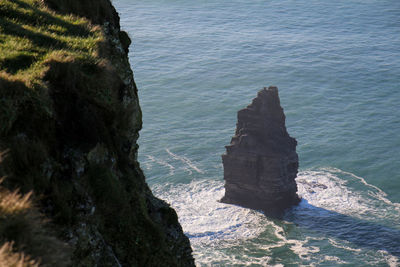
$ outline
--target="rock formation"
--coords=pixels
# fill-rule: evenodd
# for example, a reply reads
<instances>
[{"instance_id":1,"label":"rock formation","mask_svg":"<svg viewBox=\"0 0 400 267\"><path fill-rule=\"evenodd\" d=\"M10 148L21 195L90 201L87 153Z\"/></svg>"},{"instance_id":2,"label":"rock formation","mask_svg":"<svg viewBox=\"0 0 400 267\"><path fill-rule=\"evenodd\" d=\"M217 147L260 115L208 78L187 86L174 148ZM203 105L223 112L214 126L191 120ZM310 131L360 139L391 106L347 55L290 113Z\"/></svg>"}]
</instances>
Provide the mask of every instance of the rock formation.
<instances>
[{"instance_id":1,"label":"rock formation","mask_svg":"<svg viewBox=\"0 0 400 267\"><path fill-rule=\"evenodd\" d=\"M136 87L127 54L130 42L128 34L120 30L119 17L110 0L1 0L0 8L0 181L0 266L11 266L10 260L24 258L27 266L38 266L29 259L47 266L194 266L189 239L184 235L175 211L165 202L153 196L137 160L137 141L142 123L142 117ZM3 258L5 251L9 259L6 264Z\"/></svg>"},{"instance_id":2,"label":"rock formation","mask_svg":"<svg viewBox=\"0 0 400 267\"><path fill-rule=\"evenodd\" d=\"M238 120L235 135L232 139L230 145L226 146L226 154L222 155L224 169L225 195L221 201L227 203L264 211L266 215L280 216L285 209L300 202L297 193L297 186L295 180L298 168L298 156L296 152L297 141L289 135L286 130L284 113L281 106L277 87L269 87L259 91L257 96L248 107L238 112Z\"/></svg>"}]
</instances>

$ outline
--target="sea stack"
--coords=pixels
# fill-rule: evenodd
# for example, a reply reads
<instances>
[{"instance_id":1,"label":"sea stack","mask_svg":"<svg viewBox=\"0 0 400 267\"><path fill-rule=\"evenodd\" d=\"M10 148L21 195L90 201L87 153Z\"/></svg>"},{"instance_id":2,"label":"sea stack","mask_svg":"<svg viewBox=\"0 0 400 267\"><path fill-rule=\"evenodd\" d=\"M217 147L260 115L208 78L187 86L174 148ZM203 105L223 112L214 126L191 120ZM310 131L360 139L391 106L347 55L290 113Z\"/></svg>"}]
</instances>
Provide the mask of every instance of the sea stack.
<instances>
[{"instance_id":1,"label":"sea stack","mask_svg":"<svg viewBox=\"0 0 400 267\"><path fill-rule=\"evenodd\" d=\"M231 141L230 145L226 146L226 154L221 155L224 167L225 195L220 202L232 204L263 211L267 216L280 217L286 209L294 205L298 204L297 187L295 180L298 170L298 156L296 152L297 141L288 134L285 124L285 115L281 106L277 87L271 86L260 91L250 105L238 112L238 119L236 131Z\"/></svg>"}]
</instances>

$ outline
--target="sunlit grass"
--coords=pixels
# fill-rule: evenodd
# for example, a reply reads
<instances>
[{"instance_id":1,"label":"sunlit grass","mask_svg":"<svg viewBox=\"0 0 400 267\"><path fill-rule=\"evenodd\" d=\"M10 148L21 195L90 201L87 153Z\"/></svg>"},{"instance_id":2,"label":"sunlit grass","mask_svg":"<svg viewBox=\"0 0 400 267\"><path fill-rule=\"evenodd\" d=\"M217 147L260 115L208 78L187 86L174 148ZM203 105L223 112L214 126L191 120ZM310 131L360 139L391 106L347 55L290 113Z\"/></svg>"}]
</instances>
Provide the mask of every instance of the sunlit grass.
<instances>
[{"instance_id":1,"label":"sunlit grass","mask_svg":"<svg viewBox=\"0 0 400 267\"><path fill-rule=\"evenodd\" d=\"M8 77L13 76L27 84L28 87L33 87L38 84L42 83L42 77L46 69L45 61L50 57L54 58L58 51L62 51L62 55L68 54L70 57L93 58L98 57L98 51L100 43L104 41L104 35L99 27L93 27L86 19L70 15L61 15L54 12L47 8L38 0L2 0L0 3L0 73L7 73Z\"/></svg>"},{"instance_id":2,"label":"sunlit grass","mask_svg":"<svg viewBox=\"0 0 400 267\"><path fill-rule=\"evenodd\" d=\"M80 68L81 63L96 65L100 64L103 60L100 56L100 49L104 44L106 39L101 27L91 24L87 19L72 15L62 15L51 10L43 4L41 0L0 0L0 135L6 135L12 129L15 122L22 119L23 110L30 108L41 118L51 117L52 108L49 99L49 89L44 78L55 61L59 64L66 63ZM81 73L79 69L72 71L77 75ZM91 93L99 94L100 89L95 89L99 91ZM40 117L40 113L46 115ZM36 125L39 130L40 125Z\"/></svg>"}]
</instances>

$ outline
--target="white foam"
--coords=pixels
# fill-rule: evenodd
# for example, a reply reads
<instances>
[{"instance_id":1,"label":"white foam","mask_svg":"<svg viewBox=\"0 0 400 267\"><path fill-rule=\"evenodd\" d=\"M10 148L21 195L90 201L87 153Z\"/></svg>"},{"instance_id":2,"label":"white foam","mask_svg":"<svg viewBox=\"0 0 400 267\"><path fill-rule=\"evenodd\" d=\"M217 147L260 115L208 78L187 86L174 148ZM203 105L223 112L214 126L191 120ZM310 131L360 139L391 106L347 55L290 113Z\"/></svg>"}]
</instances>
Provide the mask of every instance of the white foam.
<instances>
[{"instance_id":1,"label":"white foam","mask_svg":"<svg viewBox=\"0 0 400 267\"><path fill-rule=\"evenodd\" d=\"M275 251L285 251L289 249L299 257L298 266L317 266L321 264L343 264L352 262L352 255L359 257L369 251L368 261L374 261L378 264L387 264L391 266L398 266L398 258L385 251L381 252L375 252L358 247L348 241L322 235L316 233L312 234L294 226L292 222L275 222L265 217L262 213L232 205L218 202L224 194L223 181L209 180L194 180L188 184L157 184L152 187L155 194L169 203L177 211L179 219L185 233L190 239L196 261L199 266L227 266L231 265L244 266L273 266ZM313 216L328 217L335 213L362 218L379 218L383 221L386 219L398 221L400 215L396 210L397 204L389 201L383 191L376 187L366 183L364 179L337 169L319 169L299 172L297 180L299 195L309 203L303 203L293 211L297 217L301 217L302 212L311 212ZM175 159L185 162L182 158L167 150L168 154ZM288 237L287 229L298 232ZM342 258L340 250L347 251L346 258ZM194 171L196 170L186 163L187 167ZM325 247L323 251L320 245Z\"/></svg>"},{"instance_id":2,"label":"white foam","mask_svg":"<svg viewBox=\"0 0 400 267\"><path fill-rule=\"evenodd\" d=\"M369 194L377 199L378 199L389 205L393 206L396 210L400 210L400 203L394 203L387 199L387 194L379 188L378 187L367 183L364 178L358 176L354 174L347 172L341 170L336 168L330 168L331 170L336 172L338 173L345 174L359 180L362 183L366 186L376 191L369 191Z\"/></svg>"},{"instance_id":3,"label":"white foam","mask_svg":"<svg viewBox=\"0 0 400 267\"><path fill-rule=\"evenodd\" d=\"M185 164L191 169L201 174L204 174L204 171L200 169L189 159L183 156L180 156L176 154L171 152L169 149L165 149L166 152L173 158L180 161ZM190 173L191 175L191 172Z\"/></svg>"},{"instance_id":4,"label":"white foam","mask_svg":"<svg viewBox=\"0 0 400 267\"><path fill-rule=\"evenodd\" d=\"M331 238L328 238L330 244L337 248L338 248L350 251L357 252L361 252L361 249L359 248L354 248L350 247L350 246L349 242L345 242L348 244L346 246L344 241L343 241L340 243Z\"/></svg>"},{"instance_id":5,"label":"white foam","mask_svg":"<svg viewBox=\"0 0 400 267\"><path fill-rule=\"evenodd\" d=\"M399 203L394 203L387 199L387 194L377 187L369 184L362 178L350 173L333 168L324 168L324 169L304 171L299 173L297 178L298 190L299 195L309 203L305 205L300 204L296 209L299 214L297 217L301 219L301 212L309 212L316 216L322 217L329 216L331 212L361 219L363 221L370 221L379 225L385 225L394 229L399 229L399 224L394 222L400 222ZM361 247L357 247L349 241L331 238L328 238L329 244L336 248L345 250L354 255L360 256L368 252L368 260L377 265L386 264L390 266L399 266L397 257L384 250L374 252L370 250L365 250ZM334 256L330 255L326 255L322 261L334 261L339 265L343 261ZM358 225L354 225L355 230ZM318 210L316 208L323 208Z\"/></svg>"},{"instance_id":6,"label":"white foam","mask_svg":"<svg viewBox=\"0 0 400 267\"><path fill-rule=\"evenodd\" d=\"M246 255L238 256L225 251L235 247L241 247L243 242L249 239L258 237L265 229L274 227L273 223L268 221L262 213L256 211L218 202L224 196L224 187L222 181L209 180L201 180L199 181L193 181L189 184L167 185L156 185L152 188L154 193L168 202L174 207L178 214L180 222L186 235L190 238L191 244L194 250L193 254L198 265L205 266L227 266L235 264L242 266L248 266L252 264L257 264L260 266L274 266L265 264L270 261L271 257L267 255L261 255L257 258L253 258ZM268 249L275 247L275 242L268 248L268 245L263 245L262 249ZM279 246L284 245L283 241Z\"/></svg>"},{"instance_id":7,"label":"white foam","mask_svg":"<svg viewBox=\"0 0 400 267\"><path fill-rule=\"evenodd\" d=\"M400 266L400 263L398 258L389 254L385 257L387 264L391 267L396 267Z\"/></svg>"},{"instance_id":8,"label":"white foam","mask_svg":"<svg viewBox=\"0 0 400 267\"><path fill-rule=\"evenodd\" d=\"M387 251L381 250L377 252L381 253L380 254L380 258L384 260L387 265L387 266L392 267L399 267L400 265L400 263L399 258L390 254ZM375 265L378 266L381 262L377 260L375 260ZM373 264L374 264L374 262L370 262Z\"/></svg>"},{"instance_id":9,"label":"white foam","mask_svg":"<svg viewBox=\"0 0 400 267\"><path fill-rule=\"evenodd\" d=\"M385 193L377 187L369 184L362 178L350 173L333 168L323 168L325 169L303 171L299 173L296 180L298 185L298 192L301 197L307 200L309 204L328 210L351 216L365 219L366 217L375 218L381 218L385 220L389 219L400 219L398 203L393 203L387 198Z\"/></svg>"},{"instance_id":10,"label":"white foam","mask_svg":"<svg viewBox=\"0 0 400 267\"><path fill-rule=\"evenodd\" d=\"M154 157L154 156L149 155L145 156L152 162L154 162L160 165L168 168L169 170L169 174L170 176L174 175L174 173L175 167L170 164L169 163L165 161Z\"/></svg>"},{"instance_id":11,"label":"white foam","mask_svg":"<svg viewBox=\"0 0 400 267\"><path fill-rule=\"evenodd\" d=\"M224 194L223 181L205 180L193 181L189 184L168 185L156 185L152 188L155 194L167 201L175 208L179 216L179 220L186 235L190 238L191 244L194 250L194 254L197 263L203 266L211 266L217 263L221 266L236 264L242 266L256 265L261 266L281 266L279 265L270 264L271 258L270 254L273 249L283 247L290 243L289 249L304 259L310 258L308 255L319 252L319 247L306 245L309 239L302 240L288 239L286 238L282 227L267 219L262 213L234 205L230 205L218 202ZM244 254L238 257L225 251L237 247L245 247L247 243L252 243L252 239L257 240L261 233L267 231L274 237L274 241L266 240L262 238L265 242L257 243L257 249L265 251L265 255L258 255L255 258L250 255Z\"/></svg>"},{"instance_id":12,"label":"white foam","mask_svg":"<svg viewBox=\"0 0 400 267\"><path fill-rule=\"evenodd\" d=\"M333 256L325 255L324 258L323 262L334 262L335 265L340 264L348 264L347 262L342 260L338 257L337 256Z\"/></svg>"},{"instance_id":13,"label":"white foam","mask_svg":"<svg viewBox=\"0 0 400 267\"><path fill-rule=\"evenodd\" d=\"M204 242L208 240L221 240L254 237L261 231L247 226L256 225L263 216L262 214L251 210L232 205L229 205L218 202L224 194L224 190L223 183L219 181L202 180L200 181L195 181L189 184L181 184L176 186L166 185L163 186L157 185L153 188L154 194L162 193L161 197L173 206L176 210L179 216L180 221L186 234L191 238L192 242ZM165 186L168 186L168 190L165 190Z\"/></svg>"}]
</instances>

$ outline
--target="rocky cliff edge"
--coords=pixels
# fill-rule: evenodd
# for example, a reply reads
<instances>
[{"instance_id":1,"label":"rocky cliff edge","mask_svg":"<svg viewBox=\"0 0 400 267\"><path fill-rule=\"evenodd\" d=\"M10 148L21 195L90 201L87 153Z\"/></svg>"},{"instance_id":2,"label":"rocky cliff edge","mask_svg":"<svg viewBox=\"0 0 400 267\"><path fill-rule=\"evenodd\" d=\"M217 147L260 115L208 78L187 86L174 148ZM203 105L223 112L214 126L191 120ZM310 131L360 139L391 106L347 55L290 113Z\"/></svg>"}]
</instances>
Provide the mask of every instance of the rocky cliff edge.
<instances>
[{"instance_id":1,"label":"rocky cliff edge","mask_svg":"<svg viewBox=\"0 0 400 267\"><path fill-rule=\"evenodd\" d=\"M169 205L153 196L137 161L137 140L142 118L135 84L127 56L130 40L127 34L120 30L118 15L109 0L5 0L0 2L0 173L3 178L0 189L0 265L7 266L17 263L23 266L194 266L189 240L183 233L175 212Z\"/></svg>"}]
</instances>

